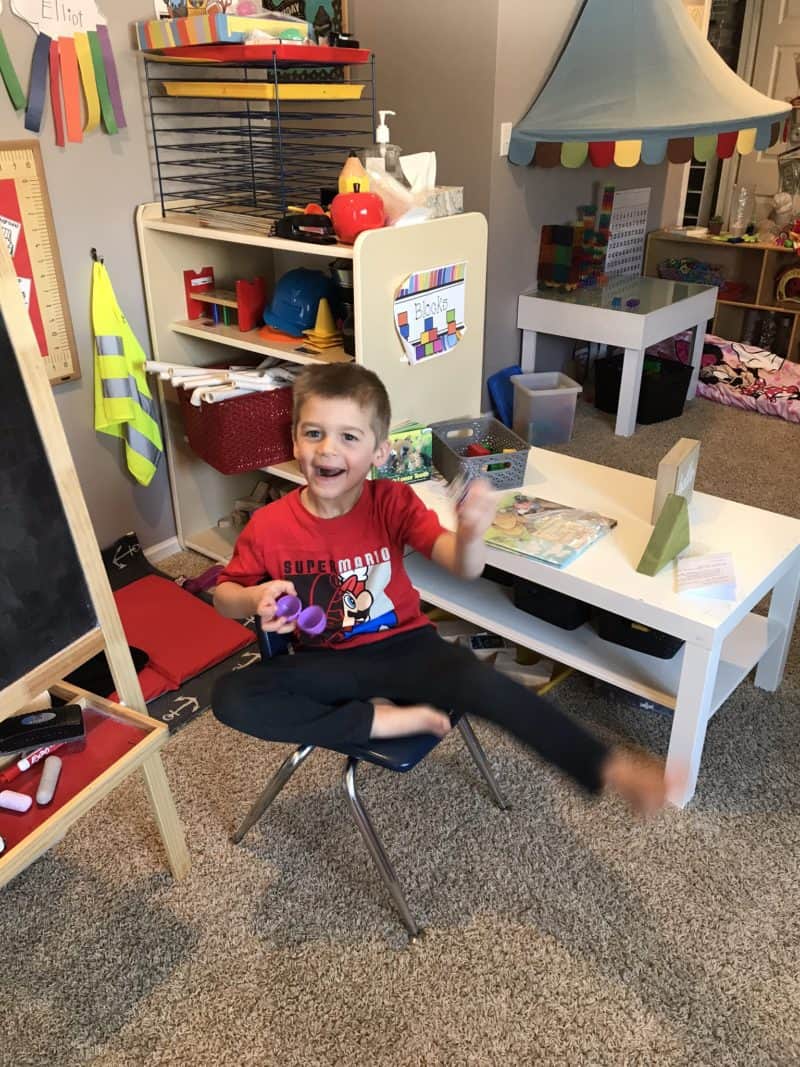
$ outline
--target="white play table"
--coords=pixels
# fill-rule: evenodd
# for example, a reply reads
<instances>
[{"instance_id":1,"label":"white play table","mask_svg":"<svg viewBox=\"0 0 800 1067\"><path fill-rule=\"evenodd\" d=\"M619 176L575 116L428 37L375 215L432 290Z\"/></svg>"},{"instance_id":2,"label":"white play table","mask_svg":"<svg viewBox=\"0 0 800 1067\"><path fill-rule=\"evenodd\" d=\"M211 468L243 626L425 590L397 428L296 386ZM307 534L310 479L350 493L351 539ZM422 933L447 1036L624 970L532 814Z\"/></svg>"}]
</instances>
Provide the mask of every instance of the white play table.
<instances>
[{"instance_id":1,"label":"white play table","mask_svg":"<svg viewBox=\"0 0 800 1067\"><path fill-rule=\"evenodd\" d=\"M553 659L674 710L667 764L668 770L689 769L683 786L670 800L683 807L694 794L708 720L755 667L755 685L773 692L781 682L800 597L800 520L695 492L690 507L692 554L728 551L734 556L738 598L731 602L675 593L673 563L652 579L635 571L651 532L650 519L655 485L654 480L544 450L532 448L524 486L540 497L597 511L618 520L616 528L563 570L501 550L488 549L489 564L683 639L686 643L673 659L662 660L601 639L589 623L571 632L547 623L512 606L510 589L485 579L472 582L454 577L415 553L406 558L411 579L425 601ZM420 497L452 527L452 509L442 482L426 482L416 487ZM769 617L753 614L753 608L771 591Z\"/></svg>"},{"instance_id":2,"label":"white play table","mask_svg":"<svg viewBox=\"0 0 800 1067\"><path fill-rule=\"evenodd\" d=\"M564 292L553 289L534 290L521 294L518 301L518 327L523 331L521 365L524 373L537 371L537 339L539 334L548 334L625 348L619 403L615 429L616 435L629 436L634 433L645 348L689 328L695 329L691 360L693 371L686 399L695 397L707 320L713 318L718 288L637 276L621 276L611 279L606 286ZM627 307L628 300L639 301L636 307ZM614 300L619 300L620 307L611 306Z\"/></svg>"}]
</instances>

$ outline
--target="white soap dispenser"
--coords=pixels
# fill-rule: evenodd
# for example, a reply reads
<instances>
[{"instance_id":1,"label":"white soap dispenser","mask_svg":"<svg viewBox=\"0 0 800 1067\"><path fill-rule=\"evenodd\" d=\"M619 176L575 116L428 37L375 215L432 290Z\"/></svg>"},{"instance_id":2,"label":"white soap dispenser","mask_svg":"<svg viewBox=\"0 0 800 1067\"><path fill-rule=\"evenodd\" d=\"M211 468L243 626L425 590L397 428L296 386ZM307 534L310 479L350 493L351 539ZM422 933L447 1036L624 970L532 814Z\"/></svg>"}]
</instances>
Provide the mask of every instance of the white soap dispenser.
<instances>
[{"instance_id":1,"label":"white soap dispenser","mask_svg":"<svg viewBox=\"0 0 800 1067\"><path fill-rule=\"evenodd\" d=\"M385 172L405 184L406 184L399 161L402 150L399 146L391 142L389 129L385 119L387 115L395 116L397 114L392 110L385 109L378 112L380 120L375 133L375 144L364 152L363 161L366 168Z\"/></svg>"}]
</instances>

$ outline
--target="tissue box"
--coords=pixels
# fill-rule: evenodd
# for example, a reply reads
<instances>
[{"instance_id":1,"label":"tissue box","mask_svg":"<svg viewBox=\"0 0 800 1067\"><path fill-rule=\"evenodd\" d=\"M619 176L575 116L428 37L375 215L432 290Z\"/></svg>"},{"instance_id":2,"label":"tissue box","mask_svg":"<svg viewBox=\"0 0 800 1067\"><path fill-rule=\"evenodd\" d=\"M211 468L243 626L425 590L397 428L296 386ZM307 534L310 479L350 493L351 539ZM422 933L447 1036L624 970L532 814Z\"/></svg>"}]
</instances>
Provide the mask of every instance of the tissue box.
<instances>
[{"instance_id":1,"label":"tissue box","mask_svg":"<svg viewBox=\"0 0 800 1067\"><path fill-rule=\"evenodd\" d=\"M422 194L422 205L431 212L430 218L438 218L463 213L463 187L449 186L436 186Z\"/></svg>"},{"instance_id":2,"label":"tissue box","mask_svg":"<svg viewBox=\"0 0 800 1067\"><path fill-rule=\"evenodd\" d=\"M300 30L311 40L315 40L311 24L280 18L213 14L161 19L138 20L134 24L135 35L140 51L150 51L182 46L217 43L243 44L247 34L259 30L267 32L278 38L283 33Z\"/></svg>"}]
</instances>

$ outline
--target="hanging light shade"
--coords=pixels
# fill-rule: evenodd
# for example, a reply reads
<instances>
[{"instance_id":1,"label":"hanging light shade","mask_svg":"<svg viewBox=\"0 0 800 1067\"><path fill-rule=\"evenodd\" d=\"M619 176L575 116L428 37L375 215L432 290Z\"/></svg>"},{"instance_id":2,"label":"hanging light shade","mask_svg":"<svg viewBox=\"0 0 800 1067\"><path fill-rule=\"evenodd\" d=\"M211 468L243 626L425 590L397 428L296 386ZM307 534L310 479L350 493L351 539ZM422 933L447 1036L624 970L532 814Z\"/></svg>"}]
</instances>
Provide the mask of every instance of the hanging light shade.
<instances>
[{"instance_id":1,"label":"hanging light shade","mask_svg":"<svg viewBox=\"0 0 800 1067\"><path fill-rule=\"evenodd\" d=\"M790 106L756 91L731 70L698 29L680 0L586 0L563 50L548 79L526 116L512 129L508 158L514 164L579 167L587 157L596 166L633 166L639 163L688 162L693 156L699 160L764 149L786 137Z\"/></svg>"}]
</instances>

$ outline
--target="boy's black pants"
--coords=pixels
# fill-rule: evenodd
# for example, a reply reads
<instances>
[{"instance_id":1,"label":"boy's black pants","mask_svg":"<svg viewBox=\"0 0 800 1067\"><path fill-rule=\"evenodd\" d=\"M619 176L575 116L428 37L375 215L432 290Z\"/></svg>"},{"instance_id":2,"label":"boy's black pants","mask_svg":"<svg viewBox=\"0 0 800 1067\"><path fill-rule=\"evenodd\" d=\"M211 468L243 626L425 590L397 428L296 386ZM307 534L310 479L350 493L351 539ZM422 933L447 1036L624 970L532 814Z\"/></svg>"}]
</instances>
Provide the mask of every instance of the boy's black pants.
<instances>
[{"instance_id":1,"label":"boy's black pants","mask_svg":"<svg viewBox=\"0 0 800 1067\"><path fill-rule=\"evenodd\" d=\"M349 650L308 650L281 656L223 676L216 684L213 695L214 716L234 729L266 740L329 747L339 744L362 744L368 741L374 711L369 699L381 696L399 704L429 704L442 710L480 717L500 725L592 792L601 787L600 769L608 749L556 708L490 665L478 660L469 649L443 641L432 625Z\"/></svg>"}]
</instances>

